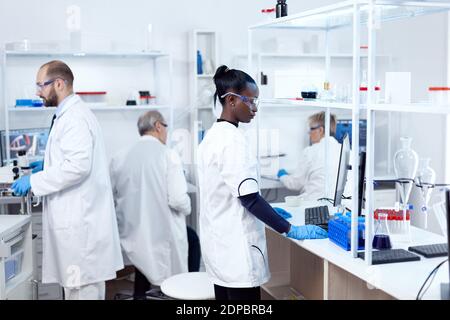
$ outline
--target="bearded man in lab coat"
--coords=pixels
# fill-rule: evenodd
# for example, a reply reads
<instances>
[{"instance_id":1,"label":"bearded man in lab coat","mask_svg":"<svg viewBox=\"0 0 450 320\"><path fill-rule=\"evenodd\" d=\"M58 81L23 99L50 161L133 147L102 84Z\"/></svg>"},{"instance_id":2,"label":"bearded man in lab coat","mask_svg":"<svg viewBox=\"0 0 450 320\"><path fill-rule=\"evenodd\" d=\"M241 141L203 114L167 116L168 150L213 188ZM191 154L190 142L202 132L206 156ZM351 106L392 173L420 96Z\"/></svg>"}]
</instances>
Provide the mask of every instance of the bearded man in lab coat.
<instances>
[{"instance_id":1,"label":"bearded man in lab coat","mask_svg":"<svg viewBox=\"0 0 450 320\"><path fill-rule=\"evenodd\" d=\"M24 176L16 181L12 187L15 194L24 195L31 189L35 195L43 197L43 266L42 283L58 283L64 287L65 298L71 300L105 299L105 281L116 278L116 271L123 268L120 243L108 168L108 164L101 129L93 113L73 91L74 76L69 67L62 61L52 61L45 64L39 69L36 81L37 95L43 99L46 107L57 106L52 122L46 148L44 160L32 163L33 172L32 176Z\"/></svg>"},{"instance_id":2,"label":"bearded man in lab coat","mask_svg":"<svg viewBox=\"0 0 450 320\"><path fill-rule=\"evenodd\" d=\"M167 125L161 114L157 111L149 111L141 116L138 120L138 128L141 138L128 149L122 151L113 158L110 165L110 169L121 242L125 260L127 259L136 267L134 299L145 299L145 292L149 290L151 284L159 286L164 280L173 275L180 273L188 272L188 242L185 216L190 214L191 208L190 199L187 193L187 185L182 168L181 160L176 152L166 147L167 133Z\"/></svg>"}]
</instances>

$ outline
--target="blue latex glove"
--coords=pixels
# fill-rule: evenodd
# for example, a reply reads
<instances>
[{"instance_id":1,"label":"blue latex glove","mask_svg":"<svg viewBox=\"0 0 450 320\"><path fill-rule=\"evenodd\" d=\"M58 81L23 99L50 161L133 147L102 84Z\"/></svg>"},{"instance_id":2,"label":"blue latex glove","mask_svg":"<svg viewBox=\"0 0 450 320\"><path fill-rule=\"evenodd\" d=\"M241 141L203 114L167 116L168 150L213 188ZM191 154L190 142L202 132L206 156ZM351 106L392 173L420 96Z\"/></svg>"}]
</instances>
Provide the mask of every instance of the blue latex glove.
<instances>
[{"instance_id":1,"label":"blue latex glove","mask_svg":"<svg viewBox=\"0 0 450 320\"><path fill-rule=\"evenodd\" d=\"M37 161L30 163L30 168L32 169L32 173L36 173L43 170L43 160L38 160L40 161Z\"/></svg>"},{"instance_id":2,"label":"blue latex glove","mask_svg":"<svg viewBox=\"0 0 450 320\"><path fill-rule=\"evenodd\" d=\"M23 176L15 181L11 187L11 188L16 196L25 196L31 188L30 179L30 175L25 175L27 176Z\"/></svg>"},{"instance_id":3,"label":"blue latex glove","mask_svg":"<svg viewBox=\"0 0 450 320\"><path fill-rule=\"evenodd\" d=\"M323 239L328 237L328 233L326 231L319 227L315 225L311 225L297 226L292 225L290 230L287 234L288 237L299 240L310 239Z\"/></svg>"},{"instance_id":4,"label":"blue latex glove","mask_svg":"<svg viewBox=\"0 0 450 320\"><path fill-rule=\"evenodd\" d=\"M278 213L278 215L285 219L291 218L292 216L292 214L291 214L285 210L281 208L276 207L272 208Z\"/></svg>"},{"instance_id":5,"label":"blue latex glove","mask_svg":"<svg viewBox=\"0 0 450 320\"><path fill-rule=\"evenodd\" d=\"M287 171L284 169L280 169L277 174L277 177L280 178L285 175L288 175Z\"/></svg>"}]
</instances>

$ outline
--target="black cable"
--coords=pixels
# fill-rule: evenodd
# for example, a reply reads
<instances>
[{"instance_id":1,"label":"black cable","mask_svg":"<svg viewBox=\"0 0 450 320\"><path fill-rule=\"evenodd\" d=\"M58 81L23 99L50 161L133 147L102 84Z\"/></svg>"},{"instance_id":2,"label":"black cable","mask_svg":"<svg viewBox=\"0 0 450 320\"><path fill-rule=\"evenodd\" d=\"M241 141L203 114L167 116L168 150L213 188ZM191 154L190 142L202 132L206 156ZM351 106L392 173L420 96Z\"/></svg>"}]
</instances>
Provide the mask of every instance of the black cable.
<instances>
[{"instance_id":1,"label":"black cable","mask_svg":"<svg viewBox=\"0 0 450 320\"><path fill-rule=\"evenodd\" d=\"M334 199L330 198L320 198L316 200L319 201L324 200L329 202L334 205ZM348 207L344 207L347 211L351 212L351 211ZM343 199L347 199L345 198L343 197Z\"/></svg>"},{"instance_id":2,"label":"black cable","mask_svg":"<svg viewBox=\"0 0 450 320\"><path fill-rule=\"evenodd\" d=\"M446 262L449 260L447 259L445 259L445 260L439 263L428 276L423 284L420 289L416 297L416 300L420 300L426 292L430 286L434 278L434 276L433 275L437 273L438 269ZM423 293L421 296L421 293L422 291L431 276L433 276L433 278L430 283L430 284L427 288Z\"/></svg>"}]
</instances>

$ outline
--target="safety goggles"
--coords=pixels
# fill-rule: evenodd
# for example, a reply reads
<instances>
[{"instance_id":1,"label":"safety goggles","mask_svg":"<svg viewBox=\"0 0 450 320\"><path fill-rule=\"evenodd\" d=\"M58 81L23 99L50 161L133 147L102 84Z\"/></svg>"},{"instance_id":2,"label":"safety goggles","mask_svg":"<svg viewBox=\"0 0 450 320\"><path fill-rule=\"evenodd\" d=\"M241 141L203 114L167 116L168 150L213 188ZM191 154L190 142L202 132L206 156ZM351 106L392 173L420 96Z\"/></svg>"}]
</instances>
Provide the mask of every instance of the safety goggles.
<instances>
[{"instance_id":1,"label":"safety goggles","mask_svg":"<svg viewBox=\"0 0 450 320\"><path fill-rule=\"evenodd\" d=\"M311 132L320 128L324 126L320 125L317 125L319 126L310 127L308 131L308 133L312 133Z\"/></svg>"},{"instance_id":2,"label":"safety goggles","mask_svg":"<svg viewBox=\"0 0 450 320\"><path fill-rule=\"evenodd\" d=\"M57 80L60 79L64 81L66 83L67 81L61 78L55 78L46 81L42 83L36 83L36 89L38 92L41 91L47 86L53 83Z\"/></svg>"},{"instance_id":3,"label":"safety goggles","mask_svg":"<svg viewBox=\"0 0 450 320\"><path fill-rule=\"evenodd\" d=\"M235 96L241 99L243 102L249 106L253 106L257 108L258 108L260 101L258 98L250 98L246 96L245 96L230 92L224 94L219 98L224 98L229 95Z\"/></svg>"}]
</instances>

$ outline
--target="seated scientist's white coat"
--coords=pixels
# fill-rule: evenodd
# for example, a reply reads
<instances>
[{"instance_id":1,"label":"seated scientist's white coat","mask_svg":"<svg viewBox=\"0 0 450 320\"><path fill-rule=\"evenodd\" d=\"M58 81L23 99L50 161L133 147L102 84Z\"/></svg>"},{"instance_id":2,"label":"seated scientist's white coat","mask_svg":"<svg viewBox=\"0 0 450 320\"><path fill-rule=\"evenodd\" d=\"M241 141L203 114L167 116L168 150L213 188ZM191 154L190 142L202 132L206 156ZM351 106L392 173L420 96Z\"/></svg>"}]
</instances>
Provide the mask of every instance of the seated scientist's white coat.
<instances>
[{"instance_id":1,"label":"seated scientist's white coat","mask_svg":"<svg viewBox=\"0 0 450 320\"><path fill-rule=\"evenodd\" d=\"M300 156L297 168L292 174L282 175L279 179L287 189L298 191L303 199L308 200L316 200L324 197L333 198L335 190L340 156L341 145L334 137L330 136L328 138L324 137L323 118L325 116L320 113L310 117L310 128L309 132L312 145L305 148L302 152ZM328 194L326 191L326 164L328 168L329 177L328 182ZM332 132L335 132L335 119L332 126ZM328 153L326 157L327 140L328 142Z\"/></svg>"},{"instance_id":2,"label":"seated scientist's white coat","mask_svg":"<svg viewBox=\"0 0 450 320\"><path fill-rule=\"evenodd\" d=\"M291 190L295 190L300 192L300 196L306 200L316 200L323 197L333 197L335 189L338 169L341 146L334 137L329 137L328 168L330 175L328 182L328 186L329 194L327 195L325 191L325 137L319 143L309 146L303 150L296 170L293 174L285 175L279 178L285 187Z\"/></svg>"},{"instance_id":3,"label":"seated scientist's white coat","mask_svg":"<svg viewBox=\"0 0 450 320\"><path fill-rule=\"evenodd\" d=\"M140 117L138 125L141 136L135 144L113 157L110 166L110 170L116 207L120 238L125 261L128 260L144 274L150 283L159 285L170 276L180 273L188 272L188 248L186 222L186 215L190 214L191 208L190 199L187 193L187 185L182 168L181 160L176 152L168 148L165 144L167 137L166 125L160 113L156 111L151 111ZM150 131L158 131L156 137L150 134L148 128L154 128ZM145 118L149 126L145 127Z\"/></svg>"}]
</instances>

